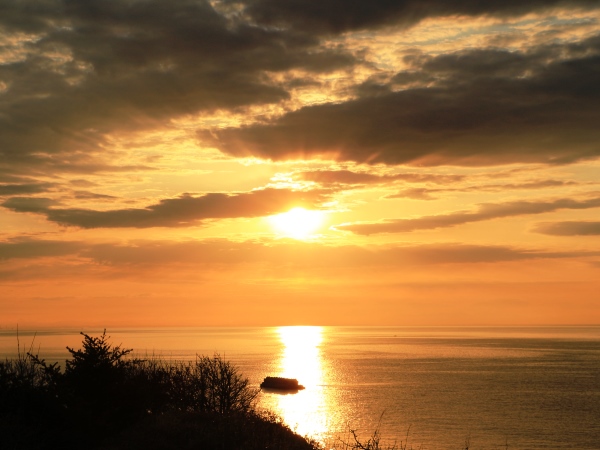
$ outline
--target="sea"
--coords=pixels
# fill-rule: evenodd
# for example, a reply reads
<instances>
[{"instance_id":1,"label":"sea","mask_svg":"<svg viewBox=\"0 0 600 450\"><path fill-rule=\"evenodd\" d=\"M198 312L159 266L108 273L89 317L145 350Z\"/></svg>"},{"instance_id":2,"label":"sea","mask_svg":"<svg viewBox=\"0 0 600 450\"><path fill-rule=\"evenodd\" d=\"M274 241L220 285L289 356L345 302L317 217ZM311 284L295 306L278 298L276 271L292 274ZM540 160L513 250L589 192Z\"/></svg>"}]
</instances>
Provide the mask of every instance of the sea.
<instances>
[{"instance_id":1,"label":"sea","mask_svg":"<svg viewBox=\"0 0 600 450\"><path fill-rule=\"evenodd\" d=\"M273 411L292 429L321 443L326 448L354 441L353 433L364 442L377 433L383 445L426 450L463 449L600 449L600 327L347 327L308 326L304 327L176 328L118 328L106 330L113 344L132 349L136 357L159 357L169 360L193 360L198 355L219 355L229 361L257 388L265 376L295 377L306 388L295 393L260 392L256 408ZM24 329L0 328L0 359L15 357L18 352L31 351L50 362L62 362L70 356L64 347L81 348L81 331L93 335L102 334L102 329Z\"/></svg>"}]
</instances>

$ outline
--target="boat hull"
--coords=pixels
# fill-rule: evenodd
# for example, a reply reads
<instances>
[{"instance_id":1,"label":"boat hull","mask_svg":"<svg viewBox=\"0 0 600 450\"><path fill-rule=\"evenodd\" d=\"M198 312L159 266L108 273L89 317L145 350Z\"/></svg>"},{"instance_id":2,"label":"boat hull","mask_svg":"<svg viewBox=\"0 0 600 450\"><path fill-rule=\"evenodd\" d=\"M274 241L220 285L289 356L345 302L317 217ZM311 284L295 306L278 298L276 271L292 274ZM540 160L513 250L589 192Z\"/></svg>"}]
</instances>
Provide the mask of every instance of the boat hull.
<instances>
[{"instance_id":1,"label":"boat hull","mask_svg":"<svg viewBox=\"0 0 600 450\"><path fill-rule=\"evenodd\" d=\"M280 377L266 377L260 385L261 389L265 390L274 391L296 391L301 390L306 388L299 384L297 379Z\"/></svg>"}]
</instances>

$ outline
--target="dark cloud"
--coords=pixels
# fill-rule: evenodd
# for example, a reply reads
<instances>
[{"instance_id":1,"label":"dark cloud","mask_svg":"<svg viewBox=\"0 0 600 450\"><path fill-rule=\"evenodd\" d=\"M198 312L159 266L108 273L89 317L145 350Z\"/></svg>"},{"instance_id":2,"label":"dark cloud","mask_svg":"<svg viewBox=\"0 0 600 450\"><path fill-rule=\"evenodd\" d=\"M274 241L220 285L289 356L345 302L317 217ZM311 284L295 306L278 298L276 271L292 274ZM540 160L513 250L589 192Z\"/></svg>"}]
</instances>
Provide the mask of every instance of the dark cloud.
<instances>
[{"instance_id":1,"label":"dark cloud","mask_svg":"<svg viewBox=\"0 0 600 450\"><path fill-rule=\"evenodd\" d=\"M0 183L5 184L33 184L31 183L39 184L36 180L29 177L19 175L12 172L9 167L0 167Z\"/></svg>"},{"instance_id":2,"label":"dark cloud","mask_svg":"<svg viewBox=\"0 0 600 450\"><path fill-rule=\"evenodd\" d=\"M77 253L83 247L82 243L76 242L52 240L45 240L29 238L20 238L6 241L0 243L0 260L19 259L30 259L44 257L48 257L63 256Z\"/></svg>"},{"instance_id":3,"label":"dark cloud","mask_svg":"<svg viewBox=\"0 0 600 450\"><path fill-rule=\"evenodd\" d=\"M534 229L534 231L539 233L556 236L591 236L600 235L600 222L596 221L566 221L562 222L540 223Z\"/></svg>"},{"instance_id":4,"label":"dark cloud","mask_svg":"<svg viewBox=\"0 0 600 450\"><path fill-rule=\"evenodd\" d=\"M393 92L363 97L341 103L308 106L289 113L270 123L218 130L211 134L200 133L203 141L237 157L251 155L270 159L307 158L321 156L362 163L409 164L447 164L488 165L519 162L540 163L566 163L600 156L600 107L600 34L577 44L552 44L526 52L511 52L495 49L476 49L432 57L417 54L406 58L412 70L426 79L436 79L432 86L396 88Z\"/></svg>"},{"instance_id":5,"label":"dark cloud","mask_svg":"<svg viewBox=\"0 0 600 450\"><path fill-rule=\"evenodd\" d=\"M46 191L54 185L50 183L28 183L26 184L0 184L0 196L7 196L27 194L34 194Z\"/></svg>"},{"instance_id":6,"label":"dark cloud","mask_svg":"<svg viewBox=\"0 0 600 450\"><path fill-rule=\"evenodd\" d=\"M463 224L500 218L551 212L563 209L586 209L600 207L600 197L586 200L562 199L551 201L520 201L501 203L482 203L476 211L459 211L446 214L427 216L411 219L399 219L373 223L357 223L337 226L338 229L350 231L357 234L369 235L379 233L397 233L450 227Z\"/></svg>"},{"instance_id":7,"label":"dark cloud","mask_svg":"<svg viewBox=\"0 0 600 450\"><path fill-rule=\"evenodd\" d=\"M446 1L442 0L429 0L425 2L417 0L382 0L374 1L362 0L349 2L345 0L225 0L229 3L244 5L244 12L260 23L273 26L283 26L315 33L340 33L348 31L392 25L396 26L409 27L428 17L441 17L457 15L506 17L522 15L537 10L543 10L554 7L576 7L597 6L597 2L582 0L522 0L496 0L483 2L476 0Z\"/></svg>"},{"instance_id":8,"label":"dark cloud","mask_svg":"<svg viewBox=\"0 0 600 450\"><path fill-rule=\"evenodd\" d=\"M5 86L0 107L0 168L9 163L13 171L32 171L36 169L91 171L102 162L93 157L96 151L108 152L107 134L165 127L171 118L203 111L277 102L288 98L288 91L267 78L266 73L300 69L312 72L325 72L352 64L354 59L343 51L318 48L318 40L309 35L252 26L235 17L218 12L206 0L184 0L173 2L158 0L134 1L107 0L71 1L67 0L21 1L1 0L0 5L0 29L9 41L19 33L31 33L35 36L20 46L20 55L0 65L0 82Z\"/></svg>"},{"instance_id":9,"label":"dark cloud","mask_svg":"<svg viewBox=\"0 0 600 450\"><path fill-rule=\"evenodd\" d=\"M4 174L38 175L150 169L144 166L122 166L107 164L116 154L110 137L115 134L170 128L173 119L208 111L239 111L242 107L279 103L290 98L289 88L316 83L310 76L364 64L360 57L324 40L324 34L391 25L408 27L427 17L457 15L508 17L551 8L598 7L597 2L581 0L478 1L444 2L393 1L369 2L273 0L222 1L182 0L173 3L161 0L22 0L0 0L0 30L10 58L0 63L0 180ZM250 155L278 159L300 156L332 155L340 159L370 163L489 164L518 161L565 162L598 156L598 91L599 37L577 44L547 46L531 52L503 52L499 50L475 50L431 58L413 52L406 59L408 70L391 77L377 77L355 88L358 97L352 101L300 108L274 122L243 128L201 131L202 140L233 155ZM432 87L414 87L427 80Z\"/></svg>"},{"instance_id":10,"label":"dark cloud","mask_svg":"<svg viewBox=\"0 0 600 450\"><path fill-rule=\"evenodd\" d=\"M158 203L144 208L136 208L102 211L87 209L52 208L54 204L50 199L13 197L1 204L5 208L18 212L26 212L42 214L50 221L61 225L85 228L117 228L124 227L137 228L160 227L179 227L193 225L204 219L216 219L265 216L281 212L295 206L304 206L311 207L323 201L325 197L321 191L302 192L279 189L266 189L238 194L210 193L195 197L189 194L185 194L177 198L162 200Z\"/></svg>"},{"instance_id":11,"label":"dark cloud","mask_svg":"<svg viewBox=\"0 0 600 450\"><path fill-rule=\"evenodd\" d=\"M73 197L77 199L89 199L106 200L110 200L118 198L116 197L111 195L101 194L85 191L76 191L73 193Z\"/></svg>"},{"instance_id":12,"label":"dark cloud","mask_svg":"<svg viewBox=\"0 0 600 450\"><path fill-rule=\"evenodd\" d=\"M12 197L0 204L2 206L16 212L27 212L38 213L46 211L51 207L58 205L57 201L49 198L33 197Z\"/></svg>"}]
</instances>

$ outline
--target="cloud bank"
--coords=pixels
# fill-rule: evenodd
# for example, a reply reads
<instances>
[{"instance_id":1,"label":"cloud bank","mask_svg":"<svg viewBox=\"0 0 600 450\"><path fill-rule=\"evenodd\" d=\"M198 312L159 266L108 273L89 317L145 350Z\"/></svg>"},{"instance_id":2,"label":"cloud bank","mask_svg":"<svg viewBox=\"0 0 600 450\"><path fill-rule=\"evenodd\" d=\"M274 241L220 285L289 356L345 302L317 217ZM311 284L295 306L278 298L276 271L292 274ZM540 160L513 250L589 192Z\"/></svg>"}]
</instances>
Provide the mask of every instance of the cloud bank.
<instances>
[{"instance_id":1,"label":"cloud bank","mask_svg":"<svg viewBox=\"0 0 600 450\"><path fill-rule=\"evenodd\" d=\"M319 74L360 71L373 66L363 53L335 42L338 37L352 39L351 32L410 28L428 18L458 17L507 19L542 13L560 16L573 11L598 11L598 2L581 0L477 1L387 1L369 2L273 0L183 0L172 3L160 0L0 1L0 99L0 173L43 175L49 171L86 173L120 169L110 162L112 136L171 127L176 119L214 111L240 112L240 108L284 104L292 99L294 87L313 84L320 87ZM488 165L518 162L565 163L599 157L599 79L600 35L587 34L577 41L557 39L545 44L514 50L488 46L438 54L420 54L416 48L404 54L404 70L378 75L349 88L355 94L312 106L298 101L279 118L260 117L250 125L197 127L201 145L213 146L230 155L274 159L326 157L363 163Z\"/></svg>"},{"instance_id":2,"label":"cloud bank","mask_svg":"<svg viewBox=\"0 0 600 450\"><path fill-rule=\"evenodd\" d=\"M211 135L201 134L203 140L234 156L250 155L277 160L298 157L332 157L338 160L358 163L488 165L512 163L537 163L562 164L600 156L600 132L596 124L600 122L600 92L597 81L600 76L600 34L577 44L544 46L527 52L486 49L467 50L443 55L406 58L412 70L397 73L390 81L380 86L379 94L362 96L346 102L308 106L284 115L271 123L219 130ZM420 85L412 86L405 80L408 76L429 82L429 86Z\"/></svg>"},{"instance_id":3,"label":"cloud bank","mask_svg":"<svg viewBox=\"0 0 600 450\"><path fill-rule=\"evenodd\" d=\"M309 35L259 27L218 11L207 1L185 0L174 2L155 0L140 1L94 0L79 2L60 0L14 2L3 0L0 4L0 35L7 44L0 56L0 168L9 166L15 172L39 172L43 170L88 172L108 168L94 156L96 152L110 153L110 134L169 127L169 120L188 114L280 102L290 97L288 92L280 85L269 80L266 74L301 69L310 73L326 72L352 64L353 58L345 52L317 48L318 41Z\"/></svg>"},{"instance_id":4,"label":"cloud bank","mask_svg":"<svg viewBox=\"0 0 600 450\"><path fill-rule=\"evenodd\" d=\"M227 3L240 5L246 14L260 24L290 28L307 32L323 34L337 34L359 29L375 29L387 26L411 27L427 18L458 16L514 17L523 15L533 11L542 11L559 7L587 7L594 6L595 2L582 0L509 0L505 1L497 0L482 2L475 0L448 1L438 0L424 2L417 0L381 0L376 2L360 1L350 3L343 0L241 0L228 0Z\"/></svg>"},{"instance_id":5,"label":"cloud bank","mask_svg":"<svg viewBox=\"0 0 600 450\"><path fill-rule=\"evenodd\" d=\"M71 208L56 208L53 200L40 198L12 197L0 205L12 211L42 214L50 221L61 225L85 228L129 228L174 227L191 226L204 219L216 219L265 216L285 211L294 206L303 206L312 207L325 199L321 192L315 191L306 192L277 189L266 189L238 194L210 193L195 197L187 193L177 198L166 199L145 208L134 208L103 211Z\"/></svg>"}]
</instances>

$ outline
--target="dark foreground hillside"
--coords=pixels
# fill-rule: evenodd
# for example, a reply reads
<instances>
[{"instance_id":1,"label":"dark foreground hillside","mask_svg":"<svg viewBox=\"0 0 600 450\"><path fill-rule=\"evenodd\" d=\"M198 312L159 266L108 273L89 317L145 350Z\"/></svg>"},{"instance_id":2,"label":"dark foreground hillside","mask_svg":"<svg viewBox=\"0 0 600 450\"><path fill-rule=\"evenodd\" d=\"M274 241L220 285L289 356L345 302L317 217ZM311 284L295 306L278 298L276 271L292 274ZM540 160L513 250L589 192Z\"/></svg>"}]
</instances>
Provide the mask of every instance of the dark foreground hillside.
<instances>
[{"instance_id":1,"label":"dark foreground hillside","mask_svg":"<svg viewBox=\"0 0 600 450\"><path fill-rule=\"evenodd\" d=\"M184 450L211 449L219 450L240 449L254 450L271 449L314 450L320 448L293 432L276 418L271 416L252 413L236 414L192 413L170 412L158 417L146 417L114 439L107 441L101 448L105 450L126 450L138 448L148 450L163 450L180 449Z\"/></svg>"},{"instance_id":2,"label":"dark foreground hillside","mask_svg":"<svg viewBox=\"0 0 600 450\"><path fill-rule=\"evenodd\" d=\"M127 357L132 350L111 345L105 333L97 338L83 334L82 350L67 348L71 356L65 363L64 370L56 364L48 364L36 354L22 352L16 359L0 362L0 446L3 450L64 449L113 450L128 449L165 450L205 449L242 450L265 449L316 450L318 446L295 434L275 416L257 412L252 405L257 393L238 372L236 368L217 355L210 357L202 356L191 362L166 362L160 359L142 360Z\"/></svg>"}]
</instances>

